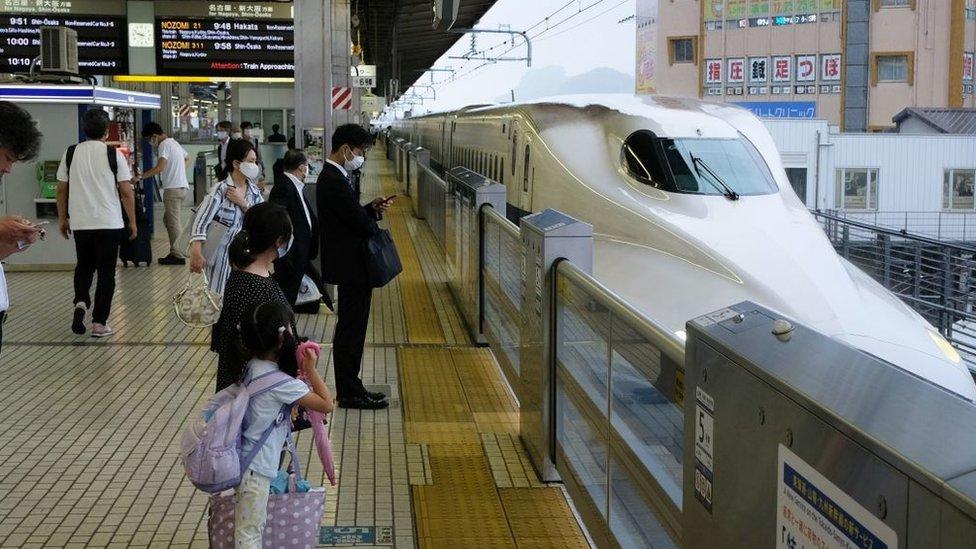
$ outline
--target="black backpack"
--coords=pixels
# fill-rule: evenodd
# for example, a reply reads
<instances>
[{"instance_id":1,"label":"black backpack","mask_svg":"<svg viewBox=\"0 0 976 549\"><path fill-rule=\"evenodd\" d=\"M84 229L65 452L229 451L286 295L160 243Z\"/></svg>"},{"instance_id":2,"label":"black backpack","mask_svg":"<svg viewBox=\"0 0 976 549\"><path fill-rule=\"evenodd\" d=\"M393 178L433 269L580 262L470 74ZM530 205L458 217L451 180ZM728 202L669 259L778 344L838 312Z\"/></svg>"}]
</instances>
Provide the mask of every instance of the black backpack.
<instances>
[{"instance_id":1,"label":"black backpack","mask_svg":"<svg viewBox=\"0 0 976 549\"><path fill-rule=\"evenodd\" d=\"M118 170L116 147L112 146L107 146L107 157L108 163L113 175L113 180L117 180ZM77 144L67 147L65 161L70 184L70 169L73 157ZM135 192L135 209L137 217L140 216L141 208L139 193ZM121 209L124 228L127 228L129 224L128 216L123 203Z\"/></svg>"}]
</instances>

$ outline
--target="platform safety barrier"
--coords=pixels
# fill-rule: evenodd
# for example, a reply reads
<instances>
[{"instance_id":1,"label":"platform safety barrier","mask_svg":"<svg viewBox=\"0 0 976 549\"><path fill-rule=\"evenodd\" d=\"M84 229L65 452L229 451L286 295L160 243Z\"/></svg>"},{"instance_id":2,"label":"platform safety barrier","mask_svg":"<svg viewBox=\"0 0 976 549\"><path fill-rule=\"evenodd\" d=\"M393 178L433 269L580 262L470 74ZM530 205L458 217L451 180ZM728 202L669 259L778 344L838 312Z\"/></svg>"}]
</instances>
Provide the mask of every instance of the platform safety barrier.
<instances>
[{"instance_id":1,"label":"platform safety barrier","mask_svg":"<svg viewBox=\"0 0 976 549\"><path fill-rule=\"evenodd\" d=\"M454 293L467 321L476 319L520 405L520 436L541 480L562 480L597 547L964 547L976 537L976 430L962 427L976 424L976 405L899 369L748 302L688 321L687 341L635 309L589 274L592 234L587 225L550 209L524 218L516 227L499 207L473 197L475 188L448 174L445 178L418 162L420 207L427 222L434 220L452 277L466 271ZM477 292L471 280L471 241L477 241Z\"/></svg>"},{"instance_id":2,"label":"platform safety barrier","mask_svg":"<svg viewBox=\"0 0 976 549\"><path fill-rule=\"evenodd\" d=\"M212 150L198 152L194 162L193 177L193 204L199 204L212 186L216 181L216 177L214 173L214 168L219 162L217 152Z\"/></svg>"}]
</instances>

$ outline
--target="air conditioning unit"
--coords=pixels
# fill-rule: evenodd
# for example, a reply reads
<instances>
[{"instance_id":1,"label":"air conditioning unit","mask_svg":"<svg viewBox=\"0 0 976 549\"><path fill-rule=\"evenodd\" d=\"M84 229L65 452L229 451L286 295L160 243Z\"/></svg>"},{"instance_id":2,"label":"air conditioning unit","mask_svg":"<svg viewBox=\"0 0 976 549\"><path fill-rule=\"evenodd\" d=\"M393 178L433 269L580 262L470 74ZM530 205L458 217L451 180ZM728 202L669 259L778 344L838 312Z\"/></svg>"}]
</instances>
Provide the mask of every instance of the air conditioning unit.
<instances>
[{"instance_id":1,"label":"air conditioning unit","mask_svg":"<svg viewBox=\"0 0 976 549\"><path fill-rule=\"evenodd\" d=\"M63 73L78 74L77 35L77 31L64 27L40 27L41 37L41 71Z\"/></svg>"},{"instance_id":2,"label":"air conditioning unit","mask_svg":"<svg viewBox=\"0 0 976 549\"><path fill-rule=\"evenodd\" d=\"M433 28L436 30L445 31L451 29L457 20L460 2L460 0L434 0L433 12L434 16L433 23Z\"/></svg>"}]
</instances>

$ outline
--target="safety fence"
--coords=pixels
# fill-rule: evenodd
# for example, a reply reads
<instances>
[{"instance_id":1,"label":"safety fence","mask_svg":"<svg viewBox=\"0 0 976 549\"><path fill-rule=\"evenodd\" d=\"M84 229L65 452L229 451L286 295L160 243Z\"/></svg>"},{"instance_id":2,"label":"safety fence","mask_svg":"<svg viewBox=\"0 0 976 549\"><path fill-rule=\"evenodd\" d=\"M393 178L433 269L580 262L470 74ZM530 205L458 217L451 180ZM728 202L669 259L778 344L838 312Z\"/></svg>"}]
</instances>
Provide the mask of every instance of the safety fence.
<instances>
[{"instance_id":1,"label":"safety fence","mask_svg":"<svg viewBox=\"0 0 976 549\"><path fill-rule=\"evenodd\" d=\"M932 212L910 211L884 211L878 212L868 211L826 210L826 215L883 228L944 241L972 244L976 243L976 211L944 211Z\"/></svg>"},{"instance_id":2,"label":"safety fence","mask_svg":"<svg viewBox=\"0 0 976 549\"><path fill-rule=\"evenodd\" d=\"M533 215L517 226L504 216L504 187L462 167L440 175L429 168L425 152L398 141L390 153L405 191L410 193L417 217L427 220L442 246L452 289L474 340L487 342L520 405L521 437L542 479L563 481L595 542L602 547L677 547L681 538L684 344L675 335L636 311L577 264L564 259L546 263L546 230L577 220L543 223L532 228ZM592 255L591 238L584 244Z\"/></svg>"},{"instance_id":3,"label":"safety fence","mask_svg":"<svg viewBox=\"0 0 976 549\"><path fill-rule=\"evenodd\" d=\"M882 227L825 212L811 212L821 224L837 252L896 295L930 322L957 350L970 369L976 372L976 286L976 247L947 242L899 230Z\"/></svg>"}]
</instances>

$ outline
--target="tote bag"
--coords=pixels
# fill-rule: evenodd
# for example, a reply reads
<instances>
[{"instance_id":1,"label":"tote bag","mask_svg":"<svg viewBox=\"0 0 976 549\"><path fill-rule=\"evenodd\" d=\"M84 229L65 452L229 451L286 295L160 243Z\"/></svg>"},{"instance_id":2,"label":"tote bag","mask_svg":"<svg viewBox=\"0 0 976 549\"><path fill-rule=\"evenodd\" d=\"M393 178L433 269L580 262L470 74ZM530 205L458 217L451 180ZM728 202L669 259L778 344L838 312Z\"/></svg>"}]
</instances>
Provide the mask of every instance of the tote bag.
<instances>
[{"instance_id":1,"label":"tote bag","mask_svg":"<svg viewBox=\"0 0 976 549\"><path fill-rule=\"evenodd\" d=\"M388 230L382 229L367 239L365 244L366 252L366 260L367 280L371 288L377 288L385 286L402 271L402 265L394 242Z\"/></svg>"},{"instance_id":2,"label":"tote bag","mask_svg":"<svg viewBox=\"0 0 976 549\"><path fill-rule=\"evenodd\" d=\"M317 547L319 528L323 514L326 494L324 488L314 488L307 492L296 492L293 487L302 479L301 470L293 437L289 429L286 441L293 471L289 491L282 494L269 494L266 525L262 534L262 545L264 549ZM231 549L235 547L235 518L236 496L232 489L210 496L210 512L208 522L208 531L211 548L219 549Z\"/></svg>"}]
</instances>

